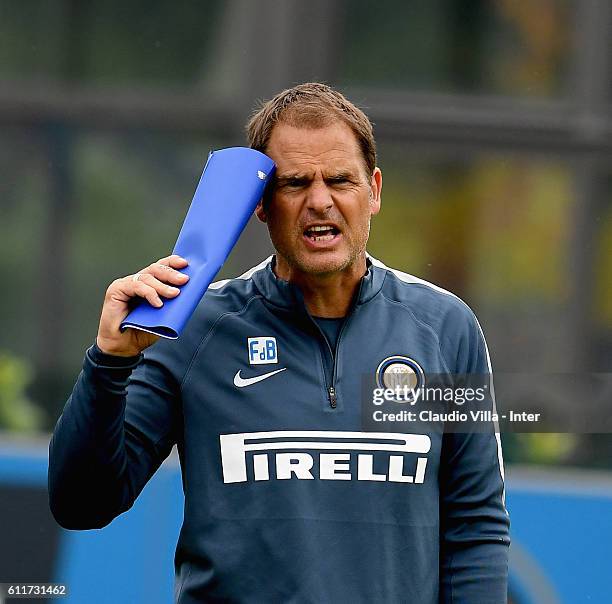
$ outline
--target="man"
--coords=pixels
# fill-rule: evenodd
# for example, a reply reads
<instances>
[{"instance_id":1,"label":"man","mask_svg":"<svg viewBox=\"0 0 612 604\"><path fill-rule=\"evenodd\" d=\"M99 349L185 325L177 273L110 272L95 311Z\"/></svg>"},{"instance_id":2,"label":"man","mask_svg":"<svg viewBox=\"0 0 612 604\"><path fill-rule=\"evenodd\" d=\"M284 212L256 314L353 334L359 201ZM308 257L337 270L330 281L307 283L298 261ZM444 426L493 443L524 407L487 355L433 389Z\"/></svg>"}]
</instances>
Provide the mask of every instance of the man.
<instances>
[{"instance_id":1,"label":"man","mask_svg":"<svg viewBox=\"0 0 612 604\"><path fill-rule=\"evenodd\" d=\"M49 487L52 512L62 526L73 529L100 528L129 508L176 442L180 456L186 509L175 558L177 602L383 602L496 604L506 601L508 520L503 501L503 473L498 439L492 427L484 433L410 434L364 432L361 421L361 377L368 374L384 380L386 368L430 374L490 372L489 359L482 332L471 310L455 296L426 282L388 268L366 254L370 220L380 209L382 182L371 126L366 116L339 93L322 84L304 84L278 94L255 114L248 126L249 145L268 154L278 164L274 186L256 208L257 217L267 224L276 254L238 278L213 284L178 342L160 341L146 332L118 329L132 297L145 297L154 307L179 294L186 260L170 255L133 275L114 281L107 290L95 345L87 351L82 372L56 428L50 447Z\"/></svg>"}]
</instances>

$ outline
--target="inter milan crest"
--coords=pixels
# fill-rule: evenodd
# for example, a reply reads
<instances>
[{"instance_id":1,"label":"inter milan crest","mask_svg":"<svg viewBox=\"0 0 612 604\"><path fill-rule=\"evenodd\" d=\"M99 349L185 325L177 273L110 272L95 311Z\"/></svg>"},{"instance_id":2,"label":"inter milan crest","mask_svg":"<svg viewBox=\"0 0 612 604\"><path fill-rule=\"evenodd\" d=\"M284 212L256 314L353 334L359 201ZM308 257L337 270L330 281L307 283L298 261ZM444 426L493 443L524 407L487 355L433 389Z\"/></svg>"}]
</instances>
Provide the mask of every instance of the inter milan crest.
<instances>
[{"instance_id":1,"label":"inter milan crest","mask_svg":"<svg viewBox=\"0 0 612 604\"><path fill-rule=\"evenodd\" d=\"M410 402L414 400L416 391L423 387L425 383L425 378L423 370L419 364L414 360L408 357L399 355L396 355L385 358L379 365L376 371L376 382L378 388L395 390L398 394L396 400L399 402Z\"/></svg>"}]
</instances>

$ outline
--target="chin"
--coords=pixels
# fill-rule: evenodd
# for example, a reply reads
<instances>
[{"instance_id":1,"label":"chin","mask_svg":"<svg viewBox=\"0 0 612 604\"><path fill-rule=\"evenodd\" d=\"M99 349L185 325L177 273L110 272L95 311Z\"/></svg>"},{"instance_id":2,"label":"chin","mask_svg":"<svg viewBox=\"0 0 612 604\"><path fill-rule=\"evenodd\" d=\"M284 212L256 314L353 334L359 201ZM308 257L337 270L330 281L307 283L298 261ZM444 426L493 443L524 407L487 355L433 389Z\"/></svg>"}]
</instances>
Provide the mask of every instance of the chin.
<instances>
[{"instance_id":1,"label":"chin","mask_svg":"<svg viewBox=\"0 0 612 604\"><path fill-rule=\"evenodd\" d=\"M318 257L298 258L296 264L296 268L305 273L322 275L341 271L345 269L351 264L351 260L348 256L335 254L319 254Z\"/></svg>"}]
</instances>

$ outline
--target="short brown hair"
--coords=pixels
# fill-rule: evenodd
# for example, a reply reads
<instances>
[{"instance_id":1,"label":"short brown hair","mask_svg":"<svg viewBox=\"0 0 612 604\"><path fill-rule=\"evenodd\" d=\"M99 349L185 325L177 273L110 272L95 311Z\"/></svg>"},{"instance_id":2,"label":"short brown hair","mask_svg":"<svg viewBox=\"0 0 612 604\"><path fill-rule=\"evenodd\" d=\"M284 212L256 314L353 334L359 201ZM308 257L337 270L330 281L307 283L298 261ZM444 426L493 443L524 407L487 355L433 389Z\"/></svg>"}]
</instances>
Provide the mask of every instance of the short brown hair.
<instances>
[{"instance_id":1,"label":"short brown hair","mask_svg":"<svg viewBox=\"0 0 612 604\"><path fill-rule=\"evenodd\" d=\"M350 127L355 135L360 146L369 175L373 173L376 166L376 148L372 125L365 113L344 97L341 93L322 83L303 83L281 92L258 108L252 116L246 126L247 137L250 147L265 153L274 126L278 123L285 123L295 127L310 128L321 128L336 120L340 120Z\"/></svg>"}]
</instances>

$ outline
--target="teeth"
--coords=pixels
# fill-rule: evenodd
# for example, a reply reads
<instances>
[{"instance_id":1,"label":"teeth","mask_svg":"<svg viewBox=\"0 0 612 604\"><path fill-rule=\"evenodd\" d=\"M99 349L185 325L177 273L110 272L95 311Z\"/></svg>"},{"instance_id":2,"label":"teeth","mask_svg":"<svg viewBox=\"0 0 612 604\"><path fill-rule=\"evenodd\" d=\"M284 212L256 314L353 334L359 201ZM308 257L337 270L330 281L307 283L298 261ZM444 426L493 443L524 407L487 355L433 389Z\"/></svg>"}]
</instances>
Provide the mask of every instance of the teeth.
<instances>
[{"instance_id":1,"label":"teeth","mask_svg":"<svg viewBox=\"0 0 612 604\"><path fill-rule=\"evenodd\" d=\"M320 241L329 241L335 238L335 234L336 230L332 225L317 225L307 228L306 234L313 242Z\"/></svg>"}]
</instances>

